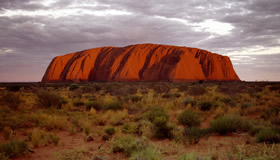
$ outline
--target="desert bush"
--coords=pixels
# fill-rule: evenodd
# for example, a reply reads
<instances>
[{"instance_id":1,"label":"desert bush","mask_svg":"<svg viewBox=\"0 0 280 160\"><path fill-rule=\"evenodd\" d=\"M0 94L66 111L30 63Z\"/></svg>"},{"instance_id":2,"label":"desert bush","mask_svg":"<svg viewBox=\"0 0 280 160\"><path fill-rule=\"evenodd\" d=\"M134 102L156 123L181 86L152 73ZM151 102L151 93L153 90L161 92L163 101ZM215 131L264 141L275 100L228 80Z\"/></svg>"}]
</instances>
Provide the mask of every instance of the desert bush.
<instances>
[{"instance_id":1,"label":"desert bush","mask_svg":"<svg viewBox=\"0 0 280 160\"><path fill-rule=\"evenodd\" d=\"M220 100L224 103L229 105L233 107L236 106L236 103L232 98L228 97L222 97Z\"/></svg>"},{"instance_id":2,"label":"desert bush","mask_svg":"<svg viewBox=\"0 0 280 160\"><path fill-rule=\"evenodd\" d=\"M130 96L129 99L134 103L135 103L140 101L144 98L141 96L133 95L135 96Z\"/></svg>"},{"instance_id":3,"label":"desert bush","mask_svg":"<svg viewBox=\"0 0 280 160\"><path fill-rule=\"evenodd\" d=\"M190 109L187 109L184 111L180 114L179 113L178 119L179 123L185 126L186 127L196 127L200 126L201 121L200 120L198 113Z\"/></svg>"},{"instance_id":4,"label":"desert bush","mask_svg":"<svg viewBox=\"0 0 280 160\"><path fill-rule=\"evenodd\" d=\"M5 88L9 91L12 92L18 92L22 87L22 86L15 84L11 84L13 85L9 85Z\"/></svg>"},{"instance_id":5,"label":"desert bush","mask_svg":"<svg viewBox=\"0 0 280 160\"><path fill-rule=\"evenodd\" d=\"M0 159L3 160L9 160L9 159L5 154L0 152Z\"/></svg>"},{"instance_id":6,"label":"desert bush","mask_svg":"<svg viewBox=\"0 0 280 160\"><path fill-rule=\"evenodd\" d=\"M74 83L70 85L69 88L70 91L73 91L79 88L79 85L75 83Z\"/></svg>"},{"instance_id":7,"label":"desert bush","mask_svg":"<svg viewBox=\"0 0 280 160\"><path fill-rule=\"evenodd\" d=\"M191 86L193 87L189 87L188 91L188 95L189 94L193 96L199 96L205 94L207 92L205 88L206 87L200 86Z\"/></svg>"},{"instance_id":8,"label":"desert bush","mask_svg":"<svg viewBox=\"0 0 280 160\"><path fill-rule=\"evenodd\" d=\"M172 136L171 132L172 128L168 123L168 119L169 117L167 113L161 108L157 107L152 107L146 114L147 118L153 125L153 136L156 138L171 138Z\"/></svg>"},{"instance_id":9,"label":"desert bush","mask_svg":"<svg viewBox=\"0 0 280 160\"><path fill-rule=\"evenodd\" d=\"M147 120L143 120L139 121L140 122L133 124L135 125L131 125L131 129L132 127L131 131L133 131L130 133L134 133L138 135L143 137L152 138L154 133L153 134L154 130L153 127L154 127L153 123Z\"/></svg>"},{"instance_id":10,"label":"desert bush","mask_svg":"<svg viewBox=\"0 0 280 160\"><path fill-rule=\"evenodd\" d=\"M231 83L227 84L219 85L218 90L220 92L228 95L233 96L239 93L244 92L244 91L246 88L244 85L240 84L232 84Z\"/></svg>"},{"instance_id":11,"label":"desert bush","mask_svg":"<svg viewBox=\"0 0 280 160\"><path fill-rule=\"evenodd\" d=\"M111 101L105 102L104 107L105 110L119 110L123 108L121 103L119 101L113 100Z\"/></svg>"},{"instance_id":12,"label":"desert bush","mask_svg":"<svg viewBox=\"0 0 280 160\"><path fill-rule=\"evenodd\" d=\"M155 118L160 117L165 117L167 119L169 118L168 114L164 111L165 110L159 107L153 107L149 109L150 110L146 112L146 116L149 121L153 122Z\"/></svg>"},{"instance_id":13,"label":"desert bush","mask_svg":"<svg viewBox=\"0 0 280 160\"><path fill-rule=\"evenodd\" d=\"M37 104L41 107L48 108L52 107L61 108L63 104L65 104L68 102L66 101L65 100L65 99L56 93L49 92L44 90L42 90L37 92L37 100L36 98Z\"/></svg>"},{"instance_id":14,"label":"desert bush","mask_svg":"<svg viewBox=\"0 0 280 160\"><path fill-rule=\"evenodd\" d=\"M13 133L13 130L9 127L4 127L3 132L3 137L6 139L10 139Z\"/></svg>"},{"instance_id":15,"label":"desert bush","mask_svg":"<svg viewBox=\"0 0 280 160\"><path fill-rule=\"evenodd\" d=\"M264 126L255 126L251 128L250 127L249 133L251 136L255 136L257 134L263 129L266 127Z\"/></svg>"},{"instance_id":16,"label":"desert bush","mask_svg":"<svg viewBox=\"0 0 280 160\"><path fill-rule=\"evenodd\" d=\"M103 108L103 104L101 102L93 101L89 101L85 103L86 107L86 108L88 111L92 108L93 108L98 111L102 109Z\"/></svg>"},{"instance_id":17,"label":"desert bush","mask_svg":"<svg viewBox=\"0 0 280 160\"><path fill-rule=\"evenodd\" d=\"M112 136L114 134L115 134L116 131L114 127L110 126L111 127L106 127L104 130L104 131L107 135Z\"/></svg>"},{"instance_id":18,"label":"desert bush","mask_svg":"<svg viewBox=\"0 0 280 160\"><path fill-rule=\"evenodd\" d=\"M108 124L115 126L120 125L122 125L124 121L128 116L128 111L126 110L119 110L117 111L109 110L107 111L103 114L99 114L97 115L95 123L99 125L103 125Z\"/></svg>"},{"instance_id":19,"label":"desert bush","mask_svg":"<svg viewBox=\"0 0 280 160\"><path fill-rule=\"evenodd\" d=\"M11 140L11 141L1 144L0 145L0 154L5 155L2 157L6 157L13 158L19 156L27 152L28 150L27 143L23 141L17 140Z\"/></svg>"},{"instance_id":20,"label":"desert bush","mask_svg":"<svg viewBox=\"0 0 280 160\"><path fill-rule=\"evenodd\" d=\"M203 111L209 111L211 108L212 107L214 106L213 102L209 101L204 101L200 103L200 109Z\"/></svg>"},{"instance_id":21,"label":"desert bush","mask_svg":"<svg viewBox=\"0 0 280 160\"><path fill-rule=\"evenodd\" d=\"M211 122L210 125L212 131L223 135L234 132L237 130L240 123L240 119L235 116L228 115L224 115L226 116L219 117Z\"/></svg>"},{"instance_id":22,"label":"desert bush","mask_svg":"<svg viewBox=\"0 0 280 160\"><path fill-rule=\"evenodd\" d=\"M121 128L122 133L128 133L126 134L136 133L137 131L138 126L137 128L136 125L128 124L130 123L125 123L124 125L123 123L122 130Z\"/></svg>"},{"instance_id":23,"label":"desert bush","mask_svg":"<svg viewBox=\"0 0 280 160\"><path fill-rule=\"evenodd\" d=\"M280 92L280 84L273 84L275 85L271 85L269 88L270 91L276 91Z\"/></svg>"},{"instance_id":24,"label":"desert bush","mask_svg":"<svg viewBox=\"0 0 280 160\"><path fill-rule=\"evenodd\" d=\"M31 133L29 139L30 137L31 142L34 147L37 147L43 145L47 145L52 143L56 145L59 143L59 137L57 137L57 136L42 129L36 128L34 128Z\"/></svg>"},{"instance_id":25,"label":"desert bush","mask_svg":"<svg viewBox=\"0 0 280 160\"><path fill-rule=\"evenodd\" d=\"M166 93L162 95L162 98L167 98L165 99L173 98L173 95L170 93Z\"/></svg>"},{"instance_id":26,"label":"desert bush","mask_svg":"<svg viewBox=\"0 0 280 160\"><path fill-rule=\"evenodd\" d=\"M24 102L20 99L20 96L14 93L9 92L5 94L0 98L2 99L0 99L3 104L8 106L9 108L13 110L17 110L20 104L20 103Z\"/></svg>"},{"instance_id":27,"label":"desert bush","mask_svg":"<svg viewBox=\"0 0 280 160\"><path fill-rule=\"evenodd\" d=\"M73 105L77 107L85 105L86 104L82 101L78 100L77 101L73 101Z\"/></svg>"},{"instance_id":28,"label":"desert bush","mask_svg":"<svg viewBox=\"0 0 280 160\"><path fill-rule=\"evenodd\" d=\"M162 156L159 150L153 147L148 147L144 149L139 151L133 152L130 158L128 159L131 160L161 160L162 158Z\"/></svg>"},{"instance_id":29,"label":"desert bush","mask_svg":"<svg viewBox=\"0 0 280 160\"><path fill-rule=\"evenodd\" d=\"M209 135L210 133L209 129L204 129L193 127L189 128L185 128L183 134L184 138L186 138L189 143L192 144L197 144L201 138L202 138Z\"/></svg>"},{"instance_id":30,"label":"desert bush","mask_svg":"<svg viewBox=\"0 0 280 160\"><path fill-rule=\"evenodd\" d=\"M174 98L179 98L181 95L178 93L166 93L162 95L162 98L167 98L165 99Z\"/></svg>"},{"instance_id":31,"label":"desert bush","mask_svg":"<svg viewBox=\"0 0 280 160\"><path fill-rule=\"evenodd\" d=\"M167 93L170 91L170 87L164 83L161 83L157 84L152 84L151 88L152 86L152 88L155 92L156 93L158 94Z\"/></svg>"},{"instance_id":32,"label":"desert bush","mask_svg":"<svg viewBox=\"0 0 280 160\"><path fill-rule=\"evenodd\" d=\"M188 90L189 86L188 84L182 84L178 86L178 89L180 92L184 92Z\"/></svg>"},{"instance_id":33,"label":"desert bush","mask_svg":"<svg viewBox=\"0 0 280 160\"><path fill-rule=\"evenodd\" d=\"M171 125L168 124L168 119L166 117L160 116L162 117L156 117L152 123L153 123L153 136L156 138L162 139L163 138L172 138L172 134L171 130L173 129Z\"/></svg>"},{"instance_id":34,"label":"desert bush","mask_svg":"<svg viewBox=\"0 0 280 160\"><path fill-rule=\"evenodd\" d=\"M280 134L275 131L274 129L270 128L264 128L260 130L259 133L256 134L256 141L260 143L266 142L267 143L279 143L280 141Z\"/></svg>"},{"instance_id":35,"label":"desert bush","mask_svg":"<svg viewBox=\"0 0 280 160\"><path fill-rule=\"evenodd\" d=\"M243 110L248 108L254 105L251 103L245 102L241 104L241 109Z\"/></svg>"},{"instance_id":36,"label":"desert bush","mask_svg":"<svg viewBox=\"0 0 280 160\"><path fill-rule=\"evenodd\" d=\"M59 130L67 128L69 123L68 122L67 118L66 116L54 115L44 114L40 114L34 117L34 118L38 120L38 126L42 127L48 130L59 129Z\"/></svg>"},{"instance_id":37,"label":"desert bush","mask_svg":"<svg viewBox=\"0 0 280 160\"><path fill-rule=\"evenodd\" d=\"M84 123L82 128L85 135L88 136L92 133L92 131L90 123L86 122L87 123Z\"/></svg>"},{"instance_id":38,"label":"desert bush","mask_svg":"<svg viewBox=\"0 0 280 160\"><path fill-rule=\"evenodd\" d=\"M187 97L184 102L185 105L191 104L192 106L196 105L196 101L191 97Z\"/></svg>"},{"instance_id":39,"label":"desert bush","mask_svg":"<svg viewBox=\"0 0 280 160\"><path fill-rule=\"evenodd\" d=\"M120 137L116 138L111 141L111 148L113 153L123 152L126 156L131 156L133 152L141 151L149 146L148 142L144 139L138 139L131 136L128 136L124 137Z\"/></svg>"}]
</instances>

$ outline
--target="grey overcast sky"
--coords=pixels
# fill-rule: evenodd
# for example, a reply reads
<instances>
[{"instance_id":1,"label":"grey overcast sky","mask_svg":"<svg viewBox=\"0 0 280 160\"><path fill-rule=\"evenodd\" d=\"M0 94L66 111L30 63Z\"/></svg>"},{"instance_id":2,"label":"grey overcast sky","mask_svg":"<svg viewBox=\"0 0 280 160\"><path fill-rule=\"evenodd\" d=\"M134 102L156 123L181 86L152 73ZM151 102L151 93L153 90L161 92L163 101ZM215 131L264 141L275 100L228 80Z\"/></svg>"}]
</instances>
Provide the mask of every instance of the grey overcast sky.
<instances>
[{"instance_id":1,"label":"grey overcast sky","mask_svg":"<svg viewBox=\"0 0 280 160\"><path fill-rule=\"evenodd\" d=\"M251 81L280 81L280 0L274 0L152 0L143 0L139 1L133 0L52 0L0 0L0 82L40 81L50 61L56 56L90 48L106 46L123 46L141 43L151 43L194 47L208 50L223 55L229 56L237 73L242 80Z\"/></svg>"}]
</instances>

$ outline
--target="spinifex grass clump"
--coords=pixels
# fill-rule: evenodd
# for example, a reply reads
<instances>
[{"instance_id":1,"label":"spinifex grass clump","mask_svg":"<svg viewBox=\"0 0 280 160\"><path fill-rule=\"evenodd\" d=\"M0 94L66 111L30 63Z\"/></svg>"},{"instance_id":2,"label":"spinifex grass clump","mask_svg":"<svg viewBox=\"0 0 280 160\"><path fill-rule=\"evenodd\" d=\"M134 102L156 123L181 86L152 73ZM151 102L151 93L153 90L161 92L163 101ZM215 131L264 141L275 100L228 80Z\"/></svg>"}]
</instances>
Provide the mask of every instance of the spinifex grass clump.
<instances>
[{"instance_id":1,"label":"spinifex grass clump","mask_svg":"<svg viewBox=\"0 0 280 160\"><path fill-rule=\"evenodd\" d=\"M275 129L269 128L264 128L260 130L256 135L256 141L262 143L264 142L269 143L280 143L280 133L278 133Z\"/></svg>"},{"instance_id":2,"label":"spinifex grass clump","mask_svg":"<svg viewBox=\"0 0 280 160\"><path fill-rule=\"evenodd\" d=\"M207 92L204 86L199 86L201 85L197 86L193 86L188 88L188 94L192 95L193 96L197 96L205 94Z\"/></svg>"},{"instance_id":3,"label":"spinifex grass clump","mask_svg":"<svg viewBox=\"0 0 280 160\"><path fill-rule=\"evenodd\" d=\"M172 128L168 122L169 117L168 115L162 108L158 107L153 107L148 111L146 115L148 120L153 124L154 136L154 137L159 138L171 138L172 136L171 132Z\"/></svg>"},{"instance_id":4,"label":"spinifex grass clump","mask_svg":"<svg viewBox=\"0 0 280 160\"><path fill-rule=\"evenodd\" d=\"M91 109L92 108L93 108L98 111L102 109L103 109L103 104L101 102L95 101L89 101L85 103L86 107L86 108L89 112Z\"/></svg>"},{"instance_id":5,"label":"spinifex grass clump","mask_svg":"<svg viewBox=\"0 0 280 160\"><path fill-rule=\"evenodd\" d=\"M125 154L126 156L130 156L134 153L132 152L138 152L145 149L151 145L144 139L139 139L131 136L127 136L125 137L118 137L112 140L111 142L112 152L115 153L121 152Z\"/></svg>"},{"instance_id":6,"label":"spinifex grass clump","mask_svg":"<svg viewBox=\"0 0 280 160\"><path fill-rule=\"evenodd\" d=\"M186 127L199 127L201 122L200 119L199 114L196 112L190 109L187 109L184 111L180 114L179 113L178 119L179 123L185 126Z\"/></svg>"},{"instance_id":7,"label":"spinifex grass clump","mask_svg":"<svg viewBox=\"0 0 280 160\"><path fill-rule=\"evenodd\" d=\"M208 129L203 129L195 127L190 127L192 128L185 128L183 134L183 136L187 139L190 144L197 144L201 138L209 135L210 134L210 130Z\"/></svg>"},{"instance_id":8,"label":"spinifex grass clump","mask_svg":"<svg viewBox=\"0 0 280 160\"><path fill-rule=\"evenodd\" d=\"M71 84L69 87L70 92L71 91L75 90L79 88L79 85L75 83Z\"/></svg>"},{"instance_id":9,"label":"spinifex grass clump","mask_svg":"<svg viewBox=\"0 0 280 160\"><path fill-rule=\"evenodd\" d=\"M0 145L0 154L2 153L4 155L10 158L13 158L21 155L27 152L28 150L27 145L28 144L23 141L17 140L11 140L11 141L4 143Z\"/></svg>"},{"instance_id":10,"label":"spinifex grass clump","mask_svg":"<svg viewBox=\"0 0 280 160\"><path fill-rule=\"evenodd\" d=\"M212 131L223 135L234 132L236 132L238 128L240 123L240 119L236 116L228 115L224 115L226 116L219 117L211 122L210 126Z\"/></svg>"},{"instance_id":11,"label":"spinifex grass clump","mask_svg":"<svg viewBox=\"0 0 280 160\"><path fill-rule=\"evenodd\" d=\"M189 105L189 104L193 106L197 103L196 102L192 97L187 97L184 102L185 105Z\"/></svg>"},{"instance_id":12,"label":"spinifex grass clump","mask_svg":"<svg viewBox=\"0 0 280 160\"><path fill-rule=\"evenodd\" d=\"M208 111L214 106L213 102L209 101L204 101L200 103L200 109L203 111Z\"/></svg>"},{"instance_id":13,"label":"spinifex grass clump","mask_svg":"<svg viewBox=\"0 0 280 160\"><path fill-rule=\"evenodd\" d=\"M105 110L119 110L123 108L122 104L118 101L114 100L110 100L112 101L105 102L104 107Z\"/></svg>"},{"instance_id":14,"label":"spinifex grass clump","mask_svg":"<svg viewBox=\"0 0 280 160\"><path fill-rule=\"evenodd\" d=\"M162 156L159 150L154 147L148 147L144 149L139 151L133 152L129 160L162 160Z\"/></svg>"},{"instance_id":15,"label":"spinifex grass clump","mask_svg":"<svg viewBox=\"0 0 280 160\"><path fill-rule=\"evenodd\" d=\"M13 110L17 110L19 106L23 101L21 100L19 95L15 93L7 92L9 93L4 94L0 99L0 103L1 103L8 106L9 108Z\"/></svg>"},{"instance_id":16,"label":"spinifex grass clump","mask_svg":"<svg viewBox=\"0 0 280 160\"><path fill-rule=\"evenodd\" d=\"M37 92L37 103L39 107L50 108L50 107L61 108L63 104L66 104L67 102L64 98L59 95L59 94L43 90Z\"/></svg>"},{"instance_id":17,"label":"spinifex grass clump","mask_svg":"<svg viewBox=\"0 0 280 160\"><path fill-rule=\"evenodd\" d=\"M107 135L112 136L114 134L115 134L116 131L114 127L110 126L108 128L107 126L104 130L104 131Z\"/></svg>"}]
</instances>

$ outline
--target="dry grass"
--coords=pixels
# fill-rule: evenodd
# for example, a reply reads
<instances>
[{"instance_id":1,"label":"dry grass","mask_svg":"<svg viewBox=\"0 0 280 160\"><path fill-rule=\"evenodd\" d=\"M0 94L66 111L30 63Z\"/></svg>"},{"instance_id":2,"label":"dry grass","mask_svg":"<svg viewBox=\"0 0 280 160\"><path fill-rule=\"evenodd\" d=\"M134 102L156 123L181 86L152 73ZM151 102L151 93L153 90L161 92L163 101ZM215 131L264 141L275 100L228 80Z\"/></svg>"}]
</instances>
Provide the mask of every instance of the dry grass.
<instances>
[{"instance_id":1,"label":"dry grass","mask_svg":"<svg viewBox=\"0 0 280 160\"><path fill-rule=\"evenodd\" d=\"M25 84L25 86L19 86L21 89L11 93L15 99L25 100L15 103L7 98L8 91L4 90L0 92L0 97L9 100L0 102L0 132L5 141L22 136L31 140L26 143L32 146L41 147L45 145L60 143L56 132L67 131L72 136L82 135L83 138L93 137L100 140L104 134L104 129L109 126L114 127L114 134L110 134L110 140L118 136L131 136L139 138L144 137L151 143L161 143L170 142L182 145L182 152L171 152L162 156L171 159L185 159L189 157L200 157L200 153L187 154L183 155L183 151L193 146L185 143L187 136L191 143L198 143L198 148L203 150L203 147L199 146L200 133L210 127L211 122L228 115L237 115L238 119L234 122L228 121L218 126L224 129L233 125L235 127L229 130L231 134L246 134L252 139L256 139L259 135L269 135L261 130L266 127L274 130L273 138L280 136L280 111L279 107L280 101L279 83L205 83L200 84L193 83L81 83L73 90L69 91L70 84L66 83L58 84ZM280 154L275 148L279 148L279 144L264 146L252 142L246 146L228 147L222 152L209 152L202 158L239 159L249 159L250 157L256 159L272 159ZM87 155L88 150L73 149L62 152L57 154L59 159L74 158ZM167 115L156 118L147 118L147 114L154 106L163 109ZM160 147L142 150L134 154L133 157L142 157L146 154L156 153ZM182 119L193 121L199 119L199 123L191 124L186 122L182 123ZM170 136L160 135L163 139L155 138L158 133L164 133ZM182 115L183 111L194 111L190 114ZM257 151L263 151L260 147L265 147L266 153ZM0 88L6 88L5 84L0 84ZM193 126L199 127L200 123L202 128L189 128ZM217 135L214 133L209 133L209 137ZM73 156L68 157L68 153L73 153ZM111 145L106 141L104 141L105 145ZM109 155L109 150L103 152ZM82 102L80 106L77 102ZM272 139L272 142L277 142ZM238 124L237 128L235 122Z\"/></svg>"}]
</instances>

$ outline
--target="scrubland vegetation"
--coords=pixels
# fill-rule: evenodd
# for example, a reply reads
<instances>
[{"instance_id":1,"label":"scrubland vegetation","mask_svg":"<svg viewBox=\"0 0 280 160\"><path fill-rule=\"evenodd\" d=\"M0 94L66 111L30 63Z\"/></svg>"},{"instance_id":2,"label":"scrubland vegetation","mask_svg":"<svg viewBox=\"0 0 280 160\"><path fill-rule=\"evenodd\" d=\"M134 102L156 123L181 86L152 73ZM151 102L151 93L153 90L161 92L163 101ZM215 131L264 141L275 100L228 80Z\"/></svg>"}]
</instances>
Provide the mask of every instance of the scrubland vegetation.
<instances>
[{"instance_id":1,"label":"scrubland vegetation","mask_svg":"<svg viewBox=\"0 0 280 160\"><path fill-rule=\"evenodd\" d=\"M77 160L92 159L96 160L115 159L146 160L159 160L164 159L169 160L220 160L261 160L265 159L278 160L280 155L280 83L256 82L210 82L188 83L147 82L131 83L101 83L37 83L15 84L0 84L0 159L36 159L40 159ZM44 158L40 157L40 153L44 153Z\"/></svg>"}]
</instances>

